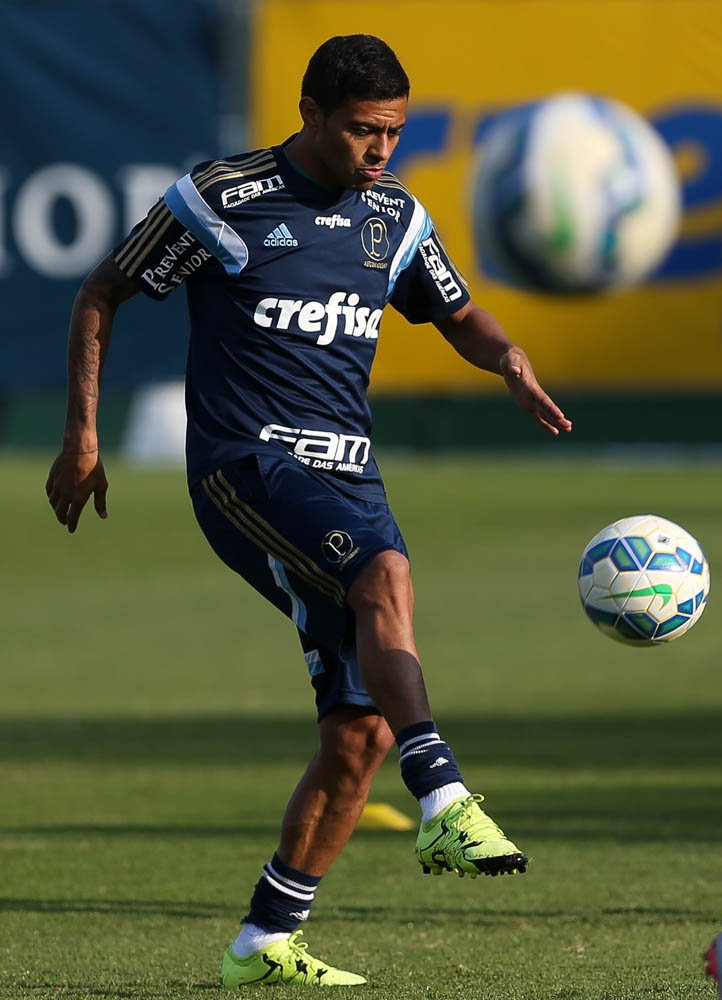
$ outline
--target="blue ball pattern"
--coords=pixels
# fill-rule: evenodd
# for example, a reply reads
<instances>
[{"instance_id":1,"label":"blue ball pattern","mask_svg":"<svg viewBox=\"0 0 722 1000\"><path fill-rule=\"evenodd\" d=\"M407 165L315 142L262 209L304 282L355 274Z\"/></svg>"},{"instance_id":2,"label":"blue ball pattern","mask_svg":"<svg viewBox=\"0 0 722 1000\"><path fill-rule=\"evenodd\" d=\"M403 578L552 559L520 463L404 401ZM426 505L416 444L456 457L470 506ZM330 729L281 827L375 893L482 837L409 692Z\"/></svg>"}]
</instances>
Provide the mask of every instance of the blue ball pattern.
<instances>
[{"instance_id":1,"label":"blue ball pattern","mask_svg":"<svg viewBox=\"0 0 722 1000\"><path fill-rule=\"evenodd\" d=\"M604 560L609 560L619 573L630 573L648 571L659 571L702 576L705 571L705 562L697 559L684 547L678 545L673 552L654 552L645 538L633 535L602 540L586 550L580 563L578 576L580 580L593 574L596 566ZM588 617L596 624L627 642L642 645L651 645L672 637L674 633L686 626L707 600L705 589L701 589L692 597L680 602L669 618L660 621L650 614L638 611L608 611L583 601L584 609Z\"/></svg>"}]
</instances>

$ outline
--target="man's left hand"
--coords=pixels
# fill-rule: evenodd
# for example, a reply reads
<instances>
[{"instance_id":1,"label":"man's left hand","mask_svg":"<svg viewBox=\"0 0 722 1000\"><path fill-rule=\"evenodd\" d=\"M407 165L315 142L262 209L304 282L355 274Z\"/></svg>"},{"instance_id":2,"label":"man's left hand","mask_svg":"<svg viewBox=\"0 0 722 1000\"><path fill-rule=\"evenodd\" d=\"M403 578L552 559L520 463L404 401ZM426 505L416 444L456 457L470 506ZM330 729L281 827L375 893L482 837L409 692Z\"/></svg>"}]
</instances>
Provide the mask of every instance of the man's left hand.
<instances>
[{"instance_id":1,"label":"man's left hand","mask_svg":"<svg viewBox=\"0 0 722 1000\"><path fill-rule=\"evenodd\" d=\"M572 428L572 424L539 384L528 359L524 351L513 345L501 359L500 370L510 392L522 408L531 413L538 422L553 435L558 435L560 431L569 432Z\"/></svg>"}]
</instances>

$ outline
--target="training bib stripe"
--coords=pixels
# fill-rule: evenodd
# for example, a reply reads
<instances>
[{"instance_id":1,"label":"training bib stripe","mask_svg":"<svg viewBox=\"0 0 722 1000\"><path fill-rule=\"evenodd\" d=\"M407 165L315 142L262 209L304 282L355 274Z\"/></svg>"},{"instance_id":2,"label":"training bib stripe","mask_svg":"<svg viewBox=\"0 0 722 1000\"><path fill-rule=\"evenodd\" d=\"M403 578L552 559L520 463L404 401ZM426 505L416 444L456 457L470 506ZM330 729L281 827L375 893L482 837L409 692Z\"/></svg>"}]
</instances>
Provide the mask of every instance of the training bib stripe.
<instances>
[{"instance_id":1,"label":"training bib stripe","mask_svg":"<svg viewBox=\"0 0 722 1000\"><path fill-rule=\"evenodd\" d=\"M226 482L229 492L225 492L215 477L221 478L220 472L203 479L203 486L207 495L223 515L243 534L263 551L277 558L283 565L330 598L342 608L345 602L345 591L339 582L324 572L303 553L281 536L248 505L239 500L230 484Z\"/></svg>"},{"instance_id":2,"label":"training bib stripe","mask_svg":"<svg viewBox=\"0 0 722 1000\"><path fill-rule=\"evenodd\" d=\"M139 232L130 238L122 249L117 258L118 264L131 254L136 250L138 245L153 229L160 220L160 218L168 213L167 205L160 199L154 206L152 206L147 215Z\"/></svg>"},{"instance_id":3,"label":"training bib stripe","mask_svg":"<svg viewBox=\"0 0 722 1000\"><path fill-rule=\"evenodd\" d=\"M282 563L268 554L268 563L277 585L282 590L289 595L291 603L291 617L293 622L301 631L305 630L307 618L307 610L305 604L298 596L291 587Z\"/></svg>"},{"instance_id":4,"label":"training bib stripe","mask_svg":"<svg viewBox=\"0 0 722 1000\"><path fill-rule=\"evenodd\" d=\"M174 222L174 217L171 215L149 241L140 248L135 256L132 264L126 264L125 272L128 277L132 277L138 269L144 262L146 256L161 239Z\"/></svg>"},{"instance_id":5,"label":"training bib stripe","mask_svg":"<svg viewBox=\"0 0 722 1000\"><path fill-rule=\"evenodd\" d=\"M207 179L201 184L195 182L200 192L205 191L213 185L235 180L241 177L251 177L255 174L260 174L269 173L275 166L275 160L271 159L263 162L259 166L241 170L231 170L219 173Z\"/></svg>"},{"instance_id":6,"label":"training bib stripe","mask_svg":"<svg viewBox=\"0 0 722 1000\"><path fill-rule=\"evenodd\" d=\"M335 603L340 607L344 606L343 589L338 586L336 590L327 586L324 582L314 576L296 559L276 544L245 517L241 508L247 505L233 505L218 487L211 482L212 476L202 482L205 492L219 510L233 526L269 557L275 558L285 567Z\"/></svg>"},{"instance_id":7,"label":"training bib stripe","mask_svg":"<svg viewBox=\"0 0 722 1000\"><path fill-rule=\"evenodd\" d=\"M395 180L388 180L384 181L383 177L377 181L374 187L397 190L407 195L412 200L414 196L400 183Z\"/></svg>"},{"instance_id":8,"label":"training bib stripe","mask_svg":"<svg viewBox=\"0 0 722 1000\"><path fill-rule=\"evenodd\" d=\"M392 261L389 271L389 280L387 292L387 302L391 297L399 274L409 265L421 242L431 234L433 228L430 218L420 202L414 199L414 211L407 231Z\"/></svg>"},{"instance_id":9,"label":"training bib stripe","mask_svg":"<svg viewBox=\"0 0 722 1000\"><path fill-rule=\"evenodd\" d=\"M275 160L270 153L266 153L262 158L254 157L251 161L225 165L221 167L217 167L211 171L206 171L193 179L199 191L203 191L213 184L242 177L268 169L274 168L276 164Z\"/></svg>"},{"instance_id":10,"label":"training bib stripe","mask_svg":"<svg viewBox=\"0 0 722 1000\"><path fill-rule=\"evenodd\" d=\"M164 200L175 217L193 233L202 245L219 260L228 275L237 276L248 263L248 249L242 238L215 213L201 196L194 184L189 173L165 191Z\"/></svg>"},{"instance_id":11,"label":"training bib stripe","mask_svg":"<svg viewBox=\"0 0 722 1000\"><path fill-rule=\"evenodd\" d=\"M313 677L325 672L325 669L322 662L319 651L316 649L308 652L304 653L304 658L307 665L310 676Z\"/></svg>"},{"instance_id":12,"label":"training bib stripe","mask_svg":"<svg viewBox=\"0 0 722 1000\"><path fill-rule=\"evenodd\" d=\"M278 559L280 563L339 605L343 607L343 601L317 579L310 576L306 569L284 551L277 546L245 517L242 508L247 505L233 504L214 481L212 476L202 481L204 489L209 498L230 523L263 552Z\"/></svg>"},{"instance_id":13,"label":"training bib stripe","mask_svg":"<svg viewBox=\"0 0 722 1000\"><path fill-rule=\"evenodd\" d=\"M271 155L269 151L266 150L259 154L238 159L228 160L215 160L203 170L194 175L194 181L198 184L205 182L207 179L217 173L222 173L225 171L232 171L254 166L260 161L265 159Z\"/></svg>"},{"instance_id":14,"label":"training bib stripe","mask_svg":"<svg viewBox=\"0 0 722 1000\"><path fill-rule=\"evenodd\" d=\"M206 181L198 187L199 192L203 192L217 183L226 182L236 179L245 178L261 173L268 173L274 168L275 164L273 160L269 161L253 169L245 169L242 171L236 171L214 177Z\"/></svg>"},{"instance_id":15,"label":"training bib stripe","mask_svg":"<svg viewBox=\"0 0 722 1000\"><path fill-rule=\"evenodd\" d=\"M275 164L275 160L272 153L269 149L265 149L260 152L253 155L232 160L216 160L193 177L195 184L200 185L217 173L221 174L225 171L241 171L247 168L251 168L256 166L263 162L268 162L269 164Z\"/></svg>"},{"instance_id":16,"label":"training bib stripe","mask_svg":"<svg viewBox=\"0 0 722 1000\"><path fill-rule=\"evenodd\" d=\"M160 201L149 214L145 223L139 232L122 249L116 258L116 264L127 274L132 275L138 265L149 251L155 246L173 221L173 216L164 202Z\"/></svg>"},{"instance_id":17,"label":"training bib stripe","mask_svg":"<svg viewBox=\"0 0 722 1000\"><path fill-rule=\"evenodd\" d=\"M416 200L414 196L403 184L396 175L390 172L384 172L376 183L376 186L379 186L396 189L402 191L411 200Z\"/></svg>"},{"instance_id":18,"label":"training bib stripe","mask_svg":"<svg viewBox=\"0 0 722 1000\"><path fill-rule=\"evenodd\" d=\"M249 520L253 522L261 533L269 537L279 548L287 553L289 558L301 565L310 577L316 577L324 587L336 592L343 602L345 598L345 590L341 584L336 578L322 570L305 552L299 549L259 515L254 509L239 499L233 487L220 470L216 474L218 484L224 488L234 507L240 508Z\"/></svg>"}]
</instances>

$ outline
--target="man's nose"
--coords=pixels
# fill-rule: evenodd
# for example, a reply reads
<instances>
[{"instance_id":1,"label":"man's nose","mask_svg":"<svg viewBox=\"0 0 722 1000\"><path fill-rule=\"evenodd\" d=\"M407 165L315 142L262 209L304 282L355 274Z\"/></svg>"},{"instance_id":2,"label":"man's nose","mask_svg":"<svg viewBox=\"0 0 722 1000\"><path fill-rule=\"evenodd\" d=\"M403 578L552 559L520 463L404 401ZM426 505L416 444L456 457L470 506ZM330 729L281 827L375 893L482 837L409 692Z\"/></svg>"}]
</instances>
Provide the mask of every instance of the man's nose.
<instances>
[{"instance_id":1,"label":"man's nose","mask_svg":"<svg viewBox=\"0 0 722 1000\"><path fill-rule=\"evenodd\" d=\"M390 137L385 133L379 133L374 136L374 140L368 149L368 153L375 159L380 161L387 160L390 156L392 147Z\"/></svg>"}]
</instances>

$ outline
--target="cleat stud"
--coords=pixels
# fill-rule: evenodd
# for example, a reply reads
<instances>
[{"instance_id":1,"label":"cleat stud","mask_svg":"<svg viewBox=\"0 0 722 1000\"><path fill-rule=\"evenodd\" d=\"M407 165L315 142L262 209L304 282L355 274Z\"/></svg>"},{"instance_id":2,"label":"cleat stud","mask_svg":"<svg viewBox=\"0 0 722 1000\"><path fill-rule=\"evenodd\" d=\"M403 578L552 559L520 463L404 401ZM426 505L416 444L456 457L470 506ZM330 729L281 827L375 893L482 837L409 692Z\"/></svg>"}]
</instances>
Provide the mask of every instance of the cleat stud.
<instances>
[{"instance_id":1,"label":"cleat stud","mask_svg":"<svg viewBox=\"0 0 722 1000\"><path fill-rule=\"evenodd\" d=\"M431 871L430 867L424 864L423 863L422 868L423 874L429 874Z\"/></svg>"}]
</instances>

